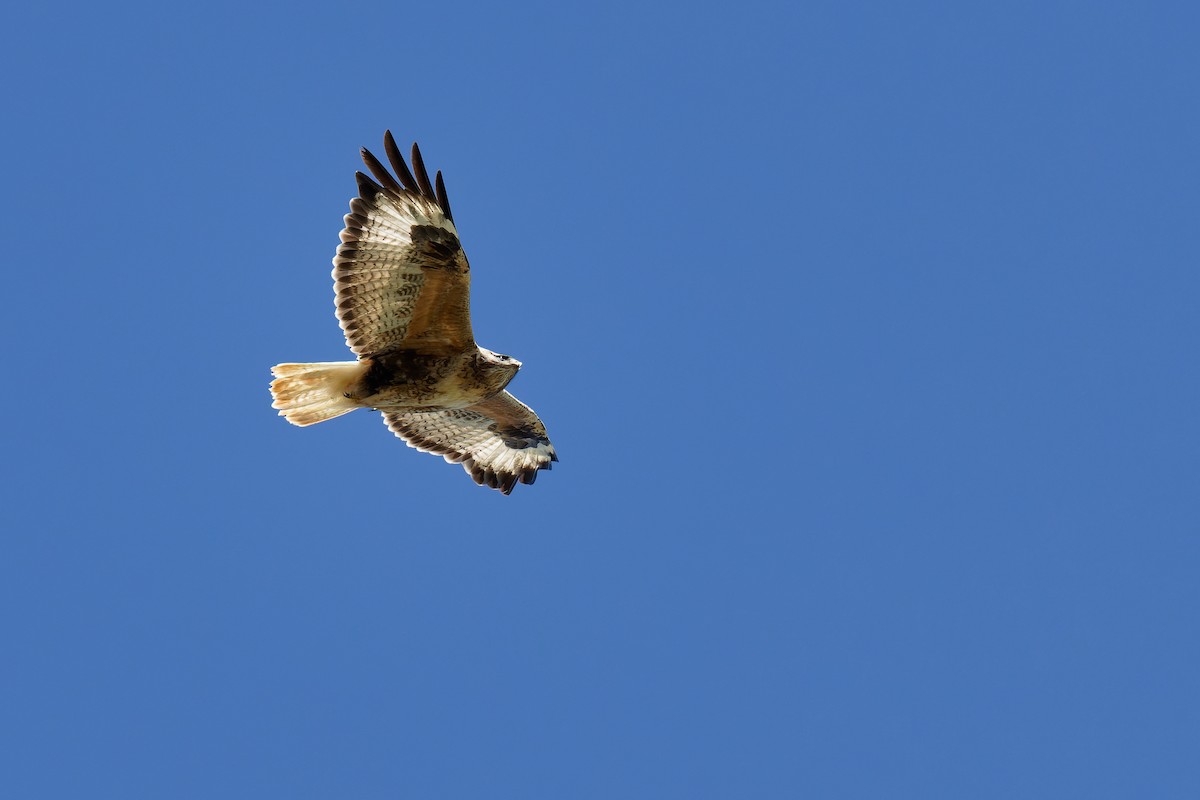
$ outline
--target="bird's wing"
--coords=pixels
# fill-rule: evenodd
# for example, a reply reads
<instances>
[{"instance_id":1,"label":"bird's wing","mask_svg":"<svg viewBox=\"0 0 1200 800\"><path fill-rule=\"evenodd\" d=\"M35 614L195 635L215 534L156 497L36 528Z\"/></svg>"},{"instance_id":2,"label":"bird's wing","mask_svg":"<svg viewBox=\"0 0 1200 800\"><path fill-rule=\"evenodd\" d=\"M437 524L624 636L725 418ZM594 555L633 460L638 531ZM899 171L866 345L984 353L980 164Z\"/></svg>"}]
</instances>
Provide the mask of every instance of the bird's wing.
<instances>
[{"instance_id":1,"label":"bird's wing","mask_svg":"<svg viewBox=\"0 0 1200 800\"><path fill-rule=\"evenodd\" d=\"M412 157L414 174L409 171L389 130L385 135L385 149L395 177L367 149L362 149L362 158L376 180L358 171L359 197L352 199L337 254L333 260L337 315L350 349L358 356L378 355L398 348L436 352L460 352L474 347L469 310L469 266L454 225L441 173L436 174L436 188L431 185L417 146L413 144Z\"/></svg>"},{"instance_id":2,"label":"bird's wing","mask_svg":"<svg viewBox=\"0 0 1200 800\"><path fill-rule=\"evenodd\" d=\"M419 412L382 412L390 430L412 447L422 451L443 455L446 461L461 464L476 482L509 494L517 482L533 484L540 469L551 470L551 462L558 460L545 428L534 412L508 392L504 391L482 402L466 408Z\"/></svg>"}]
</instances>

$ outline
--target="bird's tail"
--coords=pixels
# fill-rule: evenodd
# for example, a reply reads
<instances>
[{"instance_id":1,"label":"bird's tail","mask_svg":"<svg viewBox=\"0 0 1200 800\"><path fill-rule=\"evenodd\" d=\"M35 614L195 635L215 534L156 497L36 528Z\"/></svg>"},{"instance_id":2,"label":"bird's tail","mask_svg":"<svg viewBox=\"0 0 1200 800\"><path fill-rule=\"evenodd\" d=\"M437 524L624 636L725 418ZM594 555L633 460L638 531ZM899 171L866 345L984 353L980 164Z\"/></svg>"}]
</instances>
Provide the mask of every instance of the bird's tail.
<instances>
[{"instance_id":1,"label":"bird's tail","mask_svg":"<svg viewBox=\"0 0 1200 800\"><path fill-rule=\"evenodd\" d=\"M360 407L358 403L345 395L349 387L361 377L366 365L356 362L291 363L279 364L271 368L275 378L270 387L273 397L273 407L292 424L306 426L332 419Z\"/></svg>"}]
</instances>

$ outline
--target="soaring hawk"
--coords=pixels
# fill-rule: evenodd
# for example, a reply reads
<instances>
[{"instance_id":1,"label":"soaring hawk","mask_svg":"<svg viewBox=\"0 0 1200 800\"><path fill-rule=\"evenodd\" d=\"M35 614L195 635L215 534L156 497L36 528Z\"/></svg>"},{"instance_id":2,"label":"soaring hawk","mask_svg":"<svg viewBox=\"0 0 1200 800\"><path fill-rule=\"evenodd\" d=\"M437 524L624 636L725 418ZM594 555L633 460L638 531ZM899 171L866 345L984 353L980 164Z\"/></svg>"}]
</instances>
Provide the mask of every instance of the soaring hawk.
<instances>
[{"instance_id":1,"label":"soaring hawk","mask_svg":"<svg viewBox=\"0 0 1200 800\"><path fill-rule=\"evenodd\" d=\"M470 268L458 237L440 170L431 184L417 145L413 144L411 172L389 131L384 136L385 151L395 176L365 147L360 155L375 179L357 171L359 196L352 199L333 265L337 318L356 361L277 365L272 368L273 407L292 424L305 427L364 407L381 411L386 425L412 448L441 455L450 463L460 463L475 482L509 494L518 482L533 484L540 469L550 470L557 456L541 421L532 410L504 389L522 365L519 361L476 345L469 314Z\"/></svg>"}]
</instances>

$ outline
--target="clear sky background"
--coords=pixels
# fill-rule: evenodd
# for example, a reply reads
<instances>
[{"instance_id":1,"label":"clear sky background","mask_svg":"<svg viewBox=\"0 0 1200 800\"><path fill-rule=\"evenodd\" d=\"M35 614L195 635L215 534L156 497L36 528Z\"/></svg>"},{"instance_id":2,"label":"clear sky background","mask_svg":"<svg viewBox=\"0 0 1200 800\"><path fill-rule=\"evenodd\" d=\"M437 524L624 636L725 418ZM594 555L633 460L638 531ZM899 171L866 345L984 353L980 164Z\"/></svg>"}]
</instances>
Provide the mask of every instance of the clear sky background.
<instances>
[{"instance_id":1,"label":"clear sky background","mask_svg":"<svg viewBox=\"0 0 1200 800\"><path fill-rule=\"evenodd\" d=\"M0 793L11 798L1194 798L1200 796L1200 381L1197 376L1200 282L1200 17L1193 4L1132 2L657 4L29 4L5 11L0 31L7 351L0 586ZM473 271L474 324L481 343L526 363L511 389L543 416L562 461L511 498L475 486L461 469L407 448L366 411L301 431L274 415L267 388L272 363L347 358L333 312L330 264L364 145L379 149L387 127L443 171Z\"/></svg>"}]
</instances>

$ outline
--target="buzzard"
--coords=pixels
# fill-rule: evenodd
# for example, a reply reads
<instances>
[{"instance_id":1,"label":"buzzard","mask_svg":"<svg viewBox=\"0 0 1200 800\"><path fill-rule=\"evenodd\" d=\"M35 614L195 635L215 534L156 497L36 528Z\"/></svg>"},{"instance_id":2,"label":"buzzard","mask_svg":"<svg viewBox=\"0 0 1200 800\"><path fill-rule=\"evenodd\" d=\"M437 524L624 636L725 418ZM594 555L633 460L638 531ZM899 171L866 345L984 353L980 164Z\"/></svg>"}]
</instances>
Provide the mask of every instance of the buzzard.
<instances>
[{"instance_id":1,"label":"buzzard","mask_svg":"<svg viewBox=\"0 0 1200 800\"><path fill-rule=\"evenodd\" d=\"M365 147L360 155L375 179L357 171L358 197L351 199L333 269L337 318L356 361L278 364L272 368L273 407L292 424L306 427L364 407L381 411L388 428L411 447L443 456L449 463L460 463L476 483L510 494L517 482L533 484L540 470L549 470L557 457L544 426L534 412L505 389L522 362L476 345L469 313L470 268L458 237L440 170L431 184L417 144L413 143L411 172L389 131L384 136L384 147L394 175Z\"/></svg>"}]
</instances>

